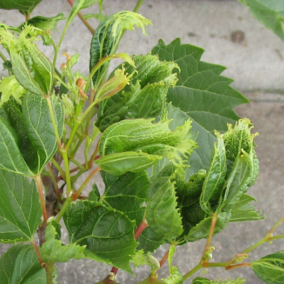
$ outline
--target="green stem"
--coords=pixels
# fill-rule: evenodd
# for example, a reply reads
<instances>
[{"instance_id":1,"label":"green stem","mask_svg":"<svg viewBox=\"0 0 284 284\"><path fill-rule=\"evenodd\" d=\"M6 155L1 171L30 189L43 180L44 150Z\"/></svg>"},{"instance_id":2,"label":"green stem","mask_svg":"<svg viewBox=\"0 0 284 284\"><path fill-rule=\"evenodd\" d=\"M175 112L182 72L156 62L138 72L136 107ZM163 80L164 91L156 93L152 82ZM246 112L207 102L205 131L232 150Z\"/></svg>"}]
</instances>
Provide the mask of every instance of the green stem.
<instances>
[{"instance_id":1,"label":"green stem","mask_svg":"<svg viewBox=\"0 0 284 284\"><path fill-rule=\"evenodd\" d=\"M46 98L48 105L51 118L53 127L57 142L59 149L61 146L61 139L60 139L56 123L54 114L53 109L51 102L50 97L46 97Z\"/></svg>"},{"instance_id":2,"label":"green stem","mask_svg":"<svg viewBox=\"0 0 284 284\"><path fill-rule=\"evenodd\" d=\"M81 170L85 170L85 168L80 162L73 158L70 160L73 164L74 164Z\"/></svg>"},{"instance_id":3,"label":"green stem","mask_svg":"<svg viewBox=\"0 0 284 284\"><path fill-rule=\"evenodd\" d=\"M284 235L280 235L272 237L268 240L270 241L278 239L280 239L284 238Z\"/></svg>"},{"instance_id":4,"label":"green stem","mask_svg":"<svg viewBox=\"0 0 284 284\"><path fill-rule=\"evenodd\" d=\"M272 235L275 230L284 220L284 215L272 228L269 232L268 234Z\"/></svg>"},{"instance_id":5,"label":"green stem","mask_svg":"<svg viewBox=\"0 0 284 284\"><path fill-rule=\"evenodd\" d=\"M144 0L138 0L138 2L136 4L135 9L134 7L133 12L136 12L137 13L141 5L143 4Z\"/></svg>"},{"instance_id":6,"label":"green stem","mask_svg":"<svg viewBox=\"0 0 284 284\"><path fill-rule=\"evenodd\" d=\"M207 268L211 267L226 267L227 266L227 262L221 262L219 263L208 263L204 266L202 266Z\"/></svg>"},{"instance_id":7,"label":"green stem","mask_svg":"<svg viewBox=\"0 0 284 284\"><path fill-rule=\"evenodd\" d=\"M56 217L55 221L56 220L58 223L60 220L63 216L66 210L72 202L72 198L70 197L68 197L65 201L60 211Z\"/></svg>"},{"instance_id":8,"label":"green stem","mask_svg":"<svg viewBox=\"0 0 284 284\"><path fill-rule=\"evenodd\" d=\"M79 148L84 140L84 138L80 138L77 143L75 147L74 148L73 150L72 148L72 153L70 155L71 158L75 157L76 154Z\"/></svg>"},{"instance_id":9,"label":"green stem","mask_svg":"<svg viewBox=\"0 0 284 284\"><path fill-rule=\"evenodd\" d=\"M60 150L63 158L65 170L65 179L67 186L67 198L69 198L69 196L72 190L71 178L69 166L68 154L65 148Z\"/></svg>"},{"instance_id":10,"label":"green stem","mask_svg":"<svg viewBox=\"0 0 284 284\"><path fill-rule=\"evenodd\" d=\"M81 123L83 119L79 119L78 121L78 117L77 119L74 126L73 127L70 135L66 146L66 150L68 151L68 150L71 145L71 143L72 143L77 131L77 130Z\"/></svg>"},{"instance_id":11,"label":"green stem","mask_svg":"<svg viewBox=\"0 0 284 284\"><path fill-rule=\"evenodd\" d=\"M243 251L244 252L241 252L246 254L257 248L259 246L266 242L267 242L267 238L265 237L259 241Z\"/></svg>"},{"instance_id":12,"label":"green stem","mask_svg":"<svg viewBox=\"0 0 284 284\"><path fill-rule=\"evenodd\" d=\"M44 193L44 189L43 187L41 178L40 174L37 174L34 178L36 182L39 195L40 199L40 200L42 211L44 223L47 223L48 216L45 205L45 197L43 191Z\"/></svg>"},{"instance_id":13,"label":"green stem","mask_svg":"<svg viewBox=\"0 0 284 284\"><path fill-rule=\"evenodd\" d=\"M62 178L65 180L66 180L66 175L64 171L54 158L52 158L51 161L52 163L55 167L60 173Z\"/></svg>"},{"instance_id":14,"label":"green stem","mask_svg":"<svg viewBox=\"0 0 284 284\"><path fill-rule=\"evenodd\" d=\"M197 265L191 270L184 275L183 278L184 281L194 274L199 270L202 268L203 268L202 265L202 263L200 263Z\"/></svg>"},{"instance_id":15,"label":"green stem","mask_svg":"<svg viewBox=\"0 0 284 284\"><path fill-rule=\"evenodd\" d=\"M50 261L47 265L46 268L46 272L47 280L46 284L53 284L52 277L54 269L54 262Z\"/></svg>"},{"instance_id":16,"label":"green stem","mask_svg":"<svg viewBox=\"0 0 284 284\"><path fill-rule=\"evenodd\" d=\"M7 61L7 59L1 51L0 52L0 56L3 61Z\"/></svg>"},{"instance_id":17,"label":"green stem","mask_svg":"<svg viewBox=\"0 0 284 284\"><path fill-rule=\"evenodd\" d=\"M76 192L73 196L73 198L74 202L80 195L83 190L87 185L90 181L93 176L102 169L99 167L98 167L94 169L84 182L81 186Z\"/></svg>"}]
</instances>

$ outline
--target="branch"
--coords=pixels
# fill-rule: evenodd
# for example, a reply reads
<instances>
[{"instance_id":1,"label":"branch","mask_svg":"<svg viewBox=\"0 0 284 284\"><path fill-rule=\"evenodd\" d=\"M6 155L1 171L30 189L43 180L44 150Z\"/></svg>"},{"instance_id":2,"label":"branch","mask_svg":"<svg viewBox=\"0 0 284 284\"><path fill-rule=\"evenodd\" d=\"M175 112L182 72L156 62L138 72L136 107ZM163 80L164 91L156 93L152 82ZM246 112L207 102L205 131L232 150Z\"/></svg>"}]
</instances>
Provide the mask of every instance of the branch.
<instances>
[{"instance_id":1,"label":"branch","mask_svg":"<svg viewBox=\"0 0 284 284\"><path fill-rule=\"evenodd\" d=\"M95 29L91 26L87 20L83 18L83 16L81 12L78 12L77 14L80 19L87 28L91 33L93 36L95 32ZM67 0L67 1L70 5L72 8L74 4L73 1L74 0Z\"/></svg>"}]
</instances>

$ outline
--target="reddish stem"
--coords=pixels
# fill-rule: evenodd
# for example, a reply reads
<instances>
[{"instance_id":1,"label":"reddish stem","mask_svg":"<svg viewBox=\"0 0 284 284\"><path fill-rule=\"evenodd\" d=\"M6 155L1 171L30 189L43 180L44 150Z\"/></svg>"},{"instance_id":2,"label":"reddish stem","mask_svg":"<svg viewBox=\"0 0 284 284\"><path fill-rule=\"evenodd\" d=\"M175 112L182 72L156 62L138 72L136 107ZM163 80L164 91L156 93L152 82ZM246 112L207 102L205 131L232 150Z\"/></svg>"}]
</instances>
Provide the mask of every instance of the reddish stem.
<instances>
[{"instance_id":1,"label":"reddish stem","mask_svg":"<svg viewBox=\"0 0 284 284\"><path fill-rule=\"evenodd\" d=\"M233 265L231 265L224 268L227 270L229 270L242 267L251 267L252 266L251 263L239 263L241 264Z\"/></svg>"},{"instance_id":2,"label":"reddish stem","mask_svg":"<svg viewBox=\"0 0 284 284\"><path fill-rule=\"evenodd\" d=\"M144 230L145 229L149 226L145 219L143 219L139 226L137 228L134 235L135 239L139 239L138 238Z\"/></svg>"},{"instance_id":3,"label":"reddish stem","mask_svg":"<svg viewBox=\"0 0 284 284\"><path fill-rule=\"evenodd\" d=\"M43 189L42 182L40 175L40 174L36 176L35 177L36 182L39 195L42 211L44 222L45 223L47 223L48 217L48 216L45 205L45 197L43 193Z\"/></svg>"},{"instance_id":4,"label":"reddish stem","mask_svg":"<svg viewBox=\"0 0 284 284\"><path fill-rule=\"evenodd\" d=\"M161 260L160 262L160 266L161 268L166 261L167 261L169 253L169 249Z\"/></svg>"},{"instance_id":5,"label":"reddish stem","mask_svg":"<svg viewBox=\"0 0 284 284\"><path fill-rule=\"evenodd\" d=\"M45 264L42 259L37 245L36 244L34 240L33 239L32 244L33 246L39 261L42 267L46 266L45 265Z\"/></svg>"},{"instance_id":6,"label":"reddish stem","mask_svg":"<svg viewBox=\"0 0 284 284\"><path fill-rule=\"evenodd\" d=\"M92 36L95 32L95 31L92 27L88 22L87 20L83 18L83 16L81 12L78 12L77 14L81 20L87 28L92 34ZM71 5L69 6L73 7L73 3L74 4L72 0L67 0L67 2Z\"/></svg>"}]
</instances>

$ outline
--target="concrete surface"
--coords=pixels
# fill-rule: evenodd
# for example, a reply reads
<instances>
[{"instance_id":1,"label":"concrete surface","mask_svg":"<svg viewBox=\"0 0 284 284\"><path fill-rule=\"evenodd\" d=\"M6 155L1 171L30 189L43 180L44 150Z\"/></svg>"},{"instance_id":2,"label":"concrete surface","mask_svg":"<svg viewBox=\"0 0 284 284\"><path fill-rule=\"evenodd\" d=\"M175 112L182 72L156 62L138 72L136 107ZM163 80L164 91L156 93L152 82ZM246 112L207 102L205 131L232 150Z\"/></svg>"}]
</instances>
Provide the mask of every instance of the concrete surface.
<instances>
[{"instance_id":1,"label":"concrete surface","mask_svg":"<svg viewBox=\"0 0 284 284\"><path fill-rule=\"evenodd\" d=\"M127 32L118 51L125 51L130 54L146 54L156 43L160 37L167 43L177 37L181 38L182 43L188 43L199 46L206 50L201 60L224 65L228 68L222 75L235 79L233 86L241 91L251 99L253 103L237 107L236 112L242 117L248 117L254 122L255 130L261 134L256 140L258 146L256 150L260 161L260 174L256 183L249 193L257 198L256 208L261 210L266 216L266 221L237 224L231 224L222 232L213 238L213 244L216 248L213 261L225 261L232 257L266 235L273 224L283 215L284 189L283 179L284 151L283 143L284 139L284 100L282 95L284 88L283 71L284 43L252 17L245 6L236 1L232 1L146 0L139 12L153 21L153 26L147 27L148 37L144 37L138 29L134 32ZM96 282L106 276L110 268L106 265L87 260L75 261L59 265L59 284L66 284L75 283L88 284ZM77 67L80 72L87 74L88 68L90 34L77 17L68 30L61 51L72 54L80 52L82 56ZM174 261L184 273L197 264L200 258L205 244L203 240L195 243L179 247ZM247 279L246 283L255 284L262 283L248 267L227 272L223 269L213 268L208 271L205 277L214 279L221 278L233 278L242 277ZM70 9L65 0L44 0L34 11L34 15L52 16L62 11L67 15ZM136 1L118 0L104 0L104 11L107 15L123 10L132 10L135 5ZM269 253L283 249L283 241L279 240L270 245L266 244L253 252L249 260L257 259ZM138 275L136 279L123 272L118 272L117 283L136 283L140 279L145 278L148 272L147 268L143 267L136 270ZM23 16L14 11L0 11L0 21L12 25L18 25L23 20ZM230 35L237 30L244 32L244 39L233 42ZM166 246L156 251L159 258L166 252ZM167 268L163 267L160 276L167 277ZM44 47L43 51L52 56L52 49ZM284 234L284 225L277 230L277 234ZM89 9L88 13L98 11L96 6ZM4 245L0 247L1 252L6 251L7 247ZM55 33L55 42L58 42L59 33ZM89 21L95 26L96 20ZM63 23L58 27L62 29Z\"/></svg>"}]
</instances>

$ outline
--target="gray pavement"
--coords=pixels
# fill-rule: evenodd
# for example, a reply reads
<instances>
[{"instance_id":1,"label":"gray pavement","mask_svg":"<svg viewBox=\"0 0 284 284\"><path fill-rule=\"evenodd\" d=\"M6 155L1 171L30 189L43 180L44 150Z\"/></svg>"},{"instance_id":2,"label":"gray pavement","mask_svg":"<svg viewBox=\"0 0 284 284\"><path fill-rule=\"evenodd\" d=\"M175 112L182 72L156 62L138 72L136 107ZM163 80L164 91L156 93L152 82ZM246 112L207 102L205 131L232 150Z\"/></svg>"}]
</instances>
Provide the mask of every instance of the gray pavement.
<instances>
[{"instance_id":1,"label":"gray pavement","mask_svg":"<svg viewBox=\"0 0 284 284\"><path fill-rule=\"evenodd\" d=\"M121 43L119 50L132 54L144 54L150 51L161 37L167 44L177 37L181 38L182 43L188 43L202 47L205 51L202 60L208 62L224 65L228 68L222 75L235 79L233 86L241 91L251 99L252 103L237 107L236 112L242 117L248 117L253 121L256 131L261 134L255 139L258 146L256 150L260 161L260 174L255 185L249 193L257 198L256 208L262 210L266 217L265 221L239 224L231 224L222 232L213 238L213 244L216 248L213 255L215 261L225 261L263 237L277 220L283 215L284 189L283 179L284 171L284 132L284 99L283 95L284 85L283 75L284 71L284 43L252 17L245 6L236 1L229 1L151 0L146 0L139 12L146 17L152 20L153 25L147 28L148 36L144 37L138 29L134 32L127 32ZM77 283L88 284L96 282L105 276L109 270L108 266L87 260L75 261L59 265L59 284ZM88 68L90 34L77 18L70 27L65 41L62 46L62 52L86 54L81 57L77 67L80 72L87 74ZM203 240L195 243L179 247L174 261L181 269L185 273L199 261L205 244ZM223 269L213 268L207 272L206 277L214 279L218 278L241 277L248 278L246 283L253 284L262 283L248 267L227 272ZM67 15L70 10L65 0L44 0L35 10L34 15L52 16L62 11ZM109 14L124 10L132 10L135 5L136 1L118 0L104 0L104 13ZM249 261L284 248L283 241L279 240L263 246L252 253ZM121 283L134 283L146 276L148 272L147 268L142 267L137 270L138 275L135 280L131 275L119 272L117 281ZM20 24L24 17L13 11L0 11L0 21L9 24ZM158 258L165 252L166 246L157 251ZM52 53L50 48L42 48L50 57ZM161 273L162 278L168 274L166 266ZM242 31L240 35L230 38L235 31ZM278 234L284 233L284 225L277 230ZM97 12L96 7L90 9L88 13ZM0 251L5 251L8 246L1 246ZM55 34L55 42L57 42L59 34ZM96 20L89 21L95 26Z\"/></svg>"}]
</instances>

